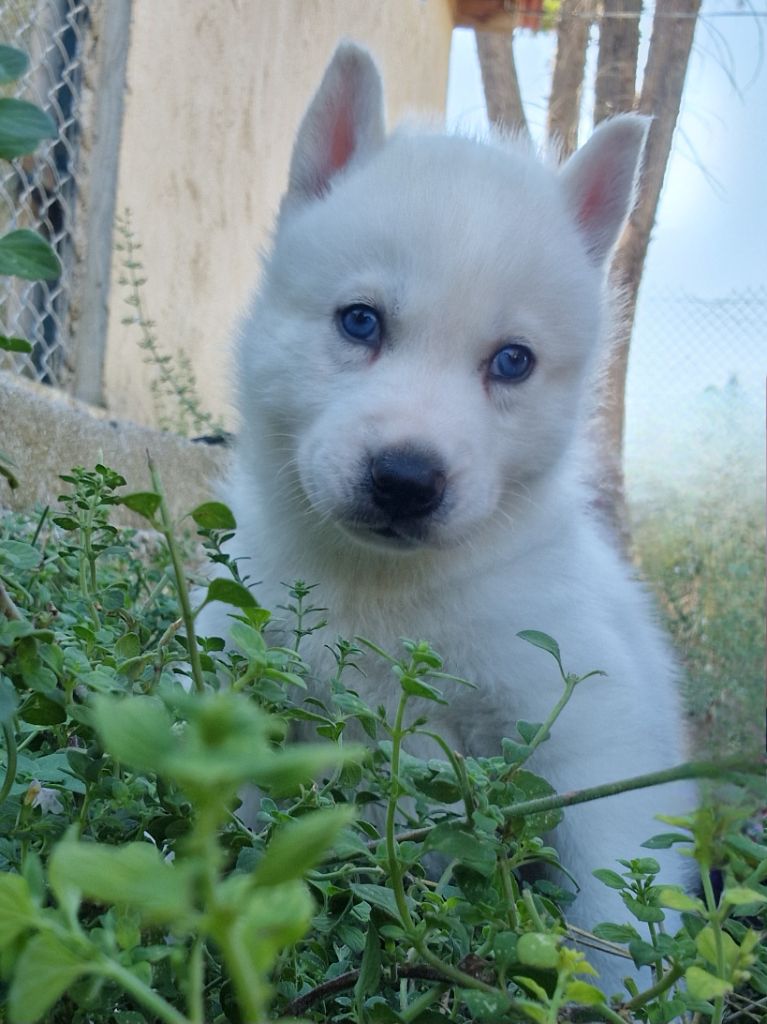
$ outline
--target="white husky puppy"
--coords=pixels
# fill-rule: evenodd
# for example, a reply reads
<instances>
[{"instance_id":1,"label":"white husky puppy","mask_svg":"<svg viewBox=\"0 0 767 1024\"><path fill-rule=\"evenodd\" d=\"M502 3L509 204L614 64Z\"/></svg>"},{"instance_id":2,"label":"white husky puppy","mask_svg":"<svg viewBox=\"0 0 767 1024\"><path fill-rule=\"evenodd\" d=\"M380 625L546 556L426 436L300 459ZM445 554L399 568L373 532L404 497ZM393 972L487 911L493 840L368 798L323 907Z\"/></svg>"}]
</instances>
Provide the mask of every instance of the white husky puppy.
<instances>
[{"instance_id":1,"label":"white husky puppy","mask_svg":"<svg viewBox=\"0 0 767 1024\"><path fill-rule=\"evenodd\" d=\"M298 577L317 584L334 635L364 635L394 651L400 636L428 639L445 659L447 671L477 681L479 690L450 689L448 706L428 705L430 722L457 751L494 756L518 719L543 721L562 691L553 659L515 637L519 629L540 629L557 638L568 670L607 672L582 684L531 765L561 791L671 766L684 758L673 664L645 594L591 514L576 455L602 329L605 264L630 208L647 123L631 115L610 120L560 169L543 165L525 146L406 131L385 137L381 80L367 52L345 43L337 51L300 126L270 257L241 333L237 362L241 421L230 500L240 527L235 546L263 604L273 609L286 599L282 581ZM568 811L554 838L565 864L581 885L571 918L582 927L629 917L619 897L592 877L592 868L640 854L639 844L655 831L654 813L687 811L694 803L693 787L682 784L582 805ZM369 702L393 707L399 690L387 666L370 657L358 686ZM306 638L303 654L321 671L329 662L324 637ZM664 866L668 881L681 881L682 870L671 857ZM605 979L609 986L625 971L621 960ZM202 630L227 629L208 617Z\"/></svg>"}]
</instances>

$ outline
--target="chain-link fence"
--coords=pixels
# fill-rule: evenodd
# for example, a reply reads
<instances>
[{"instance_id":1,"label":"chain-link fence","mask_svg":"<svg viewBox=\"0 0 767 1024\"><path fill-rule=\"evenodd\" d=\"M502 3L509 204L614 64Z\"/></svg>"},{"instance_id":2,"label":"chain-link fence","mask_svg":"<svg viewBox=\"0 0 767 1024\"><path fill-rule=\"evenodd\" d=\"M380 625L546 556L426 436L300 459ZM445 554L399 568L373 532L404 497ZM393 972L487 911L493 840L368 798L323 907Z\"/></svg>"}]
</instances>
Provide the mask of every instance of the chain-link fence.
<instances>
[{"instance_id":1,"label":"chain-link fence","mask_svg":"<svg viewBox=\"0 0 767 1024\"><path fill-rule=\"evenodd\" d=\"M57 128L56 138L40 145L34 155L0 163L0 235L14 228L24 227L39 231L57 251L63 269L59 279L47 282L30 282L15 278L0 279L0 320L4 333L21 336L33 343L33 352L28 356L14 356L18 368L38 381L66 388L71 374L70 304L74 269L73 249L78 197L78 162L84 71L84 54L90 4L87 0L0 0L0 41L26 51L30 60L29 70L21 80L6 88L4 93L34 102L51 116Z\"/></svg>"},{"instance_id":2,"label":"chain-link fence","mask_svg":"<svg viewBox=\"0 0 767 1024\"><path fill-rule=\"evenodd\" d=\"M764 426L767 365L767 288L759 287L731 293L723 298L707 299L686 295L641 297L632 342L626 397L626 455L628 488L658 482L683 482L718 471L716 467L736 460L743 470L743 487L757 486L764 477Z\"/></svg>"}]
</instances>

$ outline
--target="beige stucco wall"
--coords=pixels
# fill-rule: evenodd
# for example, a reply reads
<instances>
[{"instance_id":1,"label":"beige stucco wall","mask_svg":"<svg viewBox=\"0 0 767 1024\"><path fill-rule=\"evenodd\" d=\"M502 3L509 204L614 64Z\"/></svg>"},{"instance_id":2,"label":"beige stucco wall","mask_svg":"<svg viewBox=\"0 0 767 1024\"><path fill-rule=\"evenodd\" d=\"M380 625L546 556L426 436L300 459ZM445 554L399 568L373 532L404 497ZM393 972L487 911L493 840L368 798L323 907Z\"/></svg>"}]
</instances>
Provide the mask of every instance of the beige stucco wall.
<instances>
[{"instance_id":1,"label":"beige stucco wall","mask_svg":"<svg viewBox=\"0 0 767 1024\"><path fill-rule=\"evenodd\" d=\"M169 352L180 346L191 357L206 406L217 414L229 415L229 340L238 315L257 276L259 248L265 244L286 178L291 144L298 122L338 40L346 35L370 47L384 73L390 124L411 111L443 113L453 15L450 0L139 0L134 0L116 211L130 208L135 232L143 246L145 314L155 321L159 343ZM120 323L130 308L124 305L118 252L111 291L106 366L106 400L112 416L153 423L153 404L136 329Z\"/></svg>"}]
</instances>

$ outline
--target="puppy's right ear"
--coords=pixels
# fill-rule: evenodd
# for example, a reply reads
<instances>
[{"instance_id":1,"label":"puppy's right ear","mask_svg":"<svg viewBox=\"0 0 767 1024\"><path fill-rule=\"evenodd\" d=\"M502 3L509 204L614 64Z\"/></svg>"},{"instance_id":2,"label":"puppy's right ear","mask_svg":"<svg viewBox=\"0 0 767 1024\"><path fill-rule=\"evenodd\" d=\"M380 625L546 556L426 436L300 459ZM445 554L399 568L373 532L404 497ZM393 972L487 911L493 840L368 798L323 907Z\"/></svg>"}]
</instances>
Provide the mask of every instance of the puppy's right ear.
<instances>
[{"instance_id":1,"label":"puppy's right ear","mask_svg":"<svg viewBox=\"0 0 767 1024\"><path fill-rule=\"evenodd\" d=\"M345 168L352 161L370 154L382 145L385 133L382 82L374 62L367 51L352 43L342 43L336 50L299 129L291 160L288 191L285 199L291 204L323 196L329 191L333 177Z\"/></svg>"}]
</instances>

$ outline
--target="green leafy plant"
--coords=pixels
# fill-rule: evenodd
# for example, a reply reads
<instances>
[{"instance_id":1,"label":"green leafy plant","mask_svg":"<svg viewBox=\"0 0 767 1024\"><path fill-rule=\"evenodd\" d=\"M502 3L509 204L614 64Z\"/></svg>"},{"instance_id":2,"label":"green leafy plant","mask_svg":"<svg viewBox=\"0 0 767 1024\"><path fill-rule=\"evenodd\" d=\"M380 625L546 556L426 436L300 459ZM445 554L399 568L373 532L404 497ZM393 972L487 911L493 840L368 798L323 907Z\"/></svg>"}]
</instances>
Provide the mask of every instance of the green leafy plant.
<instances>
[{"instance_id":1,"label":"green leafy plant","mask_svg":"<svg viewBox=\"0 0 767 1024\"><path fill-rule=\"evenodd\" d=\"M115 247L121 255L123 272L118 282L126 288L125 301L132 311L121 323L137 328L142 336L138 346L146 353L144 362L155 371L150 386L158 422L161 429L187 436L206 434L222 435L225 431L223 424L204 409L197 388L197 382L190 359L182 349L174 356L162 351L155 333L155 323L147 317L142 297L142 289L146 282L143 265L139 257L142 246L132 227L130 211L126 209L116 222L116 228L122 240Z\"/></svg>"},{"instance_id":2,"label":"green leafy plant","mask_svg":"<svg viewBox=\"0 0 767 1024\"><path fill-rule=\"evenodd\" d=\"M519 636L550 654L560 669L563 693L544 723L522 722L493 756L472 759L452 750L414 707L438 706L445 686L465 685L444 673L441 658L426 642L407 640L393 653L364 638L327 637L335 669L319 682L303 657L302 639L327 630L317 588L298 580L287 586L283 611L294 623L280 646L270 640L270 612L260 606L224 547L236 526L230 511L217 501L200 505L186 519L221 575L195 590L189 588L187 540L169 514L158 475L151 464L152 490L120 497L123 479L105 466L70 471L60 510L30 521L10 516L0 520L0 717L4 752L0 775L0 960L9 1024L242 1023L281 1017L370 1024L490 1021L715 1021L759 1006L767 996L767 952L758 937L767 923L767 845L743 826L763 787L754 765L696 763L575 793L558 794L527 766L539 744L556 741L557 717L588 680L568 673L555 640L532 629ZM609 793L688 776L726 777L738 784L743 806L672 821L633 859L596 870L602 882L620 892L630 920L601 924L591 936L567 926L567 908L574 896L565 865L546 838L569 805ZM621 1001L610 1003L579 944L584 941L651 970L643 988L630 979ZM388 662L399 697L393 716L366 704L353 687L365 655ZM675 845L699 866L701 897L664 885L651 850ZM230 649L220 637L197 636L200 610L212 601L225 602L232 616ZM107 516L117 501L144 516L155 532L116 531ZM407 748L426 735L442 756L417 758ZM238 805L241 799L256 806L245 816Z\"/></svg>"},{"instance_id":3,"label":"green leafy plant","mask_svg":"<svg viewBox=\"0 0 767 1024\"><path fill-rule=\"evenodd\" d=\"M56 128L50 117L33 104L26 101L7 97L0 97L0 159L9 160L31 153L45 138L56 138ZM61 272L60 263L50 246L37 234L25 229L19 229L0 237L0 275L17 276L33 280L42 279L55 279ZM0 49L0 85L6 85L22 77L28 67L28 59L24 53L14 48L2 45ZM22 351L23 340L1 336L0 348L11 351Z\"/></svg>"},{"instance_id":4,"label":"green leafy plant","mask_svg":"<svg viewBox=\"0 0 767 1024\"><path fill-rule=\"evenodd\" d=\"M0 97L0 160L10 160L32 152L43 139L55 137L56 129L50 117L31 103L13 98ZM52 280L61 274L60 262L52 248L36 233L26 229L18 229L0 237L0 276L16 276L33 280ZM21 78L28 68L28 59L24 53L12 47L0 45L0 87ZM32 346L24 339L0 333L0 352L27 353L32 352ZM0 474L13 489L19 485L14 471L15 467L7 455L0 451Z\"/></svg>"}]
</instances>

